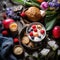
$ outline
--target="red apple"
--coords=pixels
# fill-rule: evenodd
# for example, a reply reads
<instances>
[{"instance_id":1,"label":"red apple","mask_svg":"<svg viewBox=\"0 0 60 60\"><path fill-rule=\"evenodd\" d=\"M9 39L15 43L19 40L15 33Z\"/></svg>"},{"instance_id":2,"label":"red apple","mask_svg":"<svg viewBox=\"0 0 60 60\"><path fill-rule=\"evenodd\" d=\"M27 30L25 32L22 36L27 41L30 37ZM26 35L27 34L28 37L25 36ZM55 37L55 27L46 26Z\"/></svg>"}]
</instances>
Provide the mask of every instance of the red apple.
<instances>
[{"instance_id":1,"label":"red apple","mask_svg":"<svg viewBox=\"0 0 60 60\"><path fill-rule=\"evenodd\" d=\"M3 20L3 24L4 28L8 29L9 28L9 24L13 22L14 22L14 20L9 18L5 20Z\"/></svg>"},{"instance_id":2,"label":"red apple","mask_svg":"<svg viewBox=\"0 0 60 60\"><path fill-rule=\"evenodd\" d=\"M55 26L52 31L52 33L55 39L56 38L60 38L60 26Z\"/></svg>"}]
</instances>

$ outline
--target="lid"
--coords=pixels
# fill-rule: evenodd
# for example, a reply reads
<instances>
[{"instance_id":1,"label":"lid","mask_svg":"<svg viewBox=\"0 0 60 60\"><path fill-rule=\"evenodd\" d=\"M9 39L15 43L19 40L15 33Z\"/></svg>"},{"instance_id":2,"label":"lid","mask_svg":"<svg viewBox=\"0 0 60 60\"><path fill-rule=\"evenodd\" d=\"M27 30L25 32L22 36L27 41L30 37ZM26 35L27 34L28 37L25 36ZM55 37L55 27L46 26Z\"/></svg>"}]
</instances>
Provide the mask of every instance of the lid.
<instances>
[{"instance_id":1,"label":"lid","mask_svg":"<svg viewBox=\"0 0 60 60\"><path fill-rule=\"evenodd\" d=\"M21 55L23 53L23 49L20 45L16 45L16 47L15 45L13 51L15 55Z\"/></svg>"},{"instance_id":2,"label":"lid","mask_svg":"<svg viewBox=\"0 0 60 60\"><path fill-rule=\"evenodd\" d=\"M9 29L12 31L17 31L18 30L18 26L17 23L14 22L9 25Z\"/></svg>"}]
</instances>

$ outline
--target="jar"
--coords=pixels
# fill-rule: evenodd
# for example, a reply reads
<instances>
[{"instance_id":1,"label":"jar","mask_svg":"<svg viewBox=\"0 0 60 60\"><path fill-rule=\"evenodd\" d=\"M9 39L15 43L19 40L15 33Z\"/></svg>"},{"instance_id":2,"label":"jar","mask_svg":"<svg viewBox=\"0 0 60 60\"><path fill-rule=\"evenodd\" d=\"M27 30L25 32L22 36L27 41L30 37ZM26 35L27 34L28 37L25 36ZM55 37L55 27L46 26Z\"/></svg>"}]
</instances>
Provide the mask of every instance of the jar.
<instances>
[{"instance_id":1,"label":"jar","mask_svg":"<svg viewBox=\"0 0 60 60\"><path fill-rule=\"evenodd\" d=\"M18 45L15 45L13 49L13 54L18 58L23 58L24 54L24 50L23 50L22 46Z\"/></svg>"},{"instance_id":2,"label":"jar","mask_svg":"<svg viewBox=\"0 0 60 60\"><path fill-rule=\"evenodd\" d=\"M11 37L16 37L18 33L18 27L17 23L13 22L14 23L10 23L9 28L9 29L11 33L9 33L13 36Z\"/></svg>"}]
</instances>

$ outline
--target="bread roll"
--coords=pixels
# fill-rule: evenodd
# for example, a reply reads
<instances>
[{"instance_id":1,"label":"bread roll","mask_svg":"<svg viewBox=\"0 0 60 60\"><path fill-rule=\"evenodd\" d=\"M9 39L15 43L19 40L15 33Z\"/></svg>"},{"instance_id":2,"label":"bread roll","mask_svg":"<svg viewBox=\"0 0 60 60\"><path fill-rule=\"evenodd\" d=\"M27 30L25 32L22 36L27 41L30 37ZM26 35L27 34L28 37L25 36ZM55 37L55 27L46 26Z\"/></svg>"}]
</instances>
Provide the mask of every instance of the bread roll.
<instances>
[{"instance_id":1,"label":"bread roll","mask_svg":"<svg viewBox=\"0 0 60 60\"><path fill-rule=\"evenodd\" d=\"M29 9L25 11L25 13L27 17L30 21L34 21L35 22L40 20L41 18L40 9L36 7L30 7Z\"/></svg>"}]
</instances>

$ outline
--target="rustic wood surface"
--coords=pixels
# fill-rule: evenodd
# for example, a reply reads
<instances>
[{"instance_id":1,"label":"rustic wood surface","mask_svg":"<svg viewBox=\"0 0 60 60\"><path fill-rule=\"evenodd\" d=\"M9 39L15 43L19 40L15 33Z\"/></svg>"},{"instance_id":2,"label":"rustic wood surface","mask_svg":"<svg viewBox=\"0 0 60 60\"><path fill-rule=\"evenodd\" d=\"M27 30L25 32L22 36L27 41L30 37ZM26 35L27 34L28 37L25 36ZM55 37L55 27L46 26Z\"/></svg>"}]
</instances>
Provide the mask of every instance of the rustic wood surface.
<instances>
[{"instance_id":1,"label":"rustic wood surface","mask_svg":"<svg viewBox=\"0 0 60 60\"><path fill-rule=\"evenodd\" d=\"M16 21L18 25L18 38L22 29L26 26L28 26L30 22L24 19L22 19L21 17L19 21L18 20ZM38 51L36 51L31 54L29 54L29 53L25 52L25 57L27 57L27 56L31 56L31 55L37 58L37 60L39 60L37 57L38 57ZM2 7L1 7L1 11L0 11L0 20L3 20L2 15L5 12L5 10L3 10L3 7L2 4L1 4L3 0L0 0L0 3ZM4 0L5 1L7 2L7 7L12 7L16 5L12 5L11 3L9 3L9 0ZM35 60L35 59L33 59L30 57L30 60ZM48 40L49 40L48 36L47 36ZM47 58L47 57L44 57ZM53 52L53 51L52 51ZM44 60L44 59L43 59ZM46 59L45 59L46 60ZM48 59L47 60L48 60ZM52 59L53 60L53 59Z\"/></svg>"}]
</instances>

